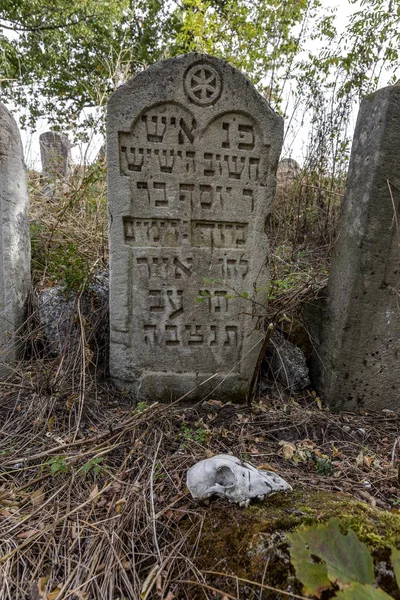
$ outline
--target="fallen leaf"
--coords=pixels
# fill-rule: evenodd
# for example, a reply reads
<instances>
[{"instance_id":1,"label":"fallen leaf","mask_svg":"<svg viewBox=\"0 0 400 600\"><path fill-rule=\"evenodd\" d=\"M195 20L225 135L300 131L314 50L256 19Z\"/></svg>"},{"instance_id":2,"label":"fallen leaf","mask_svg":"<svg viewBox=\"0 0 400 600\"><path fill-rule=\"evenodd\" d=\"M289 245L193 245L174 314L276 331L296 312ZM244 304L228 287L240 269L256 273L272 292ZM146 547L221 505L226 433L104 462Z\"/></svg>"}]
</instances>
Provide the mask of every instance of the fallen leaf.
<instances>
[{"instance_id":1,"label":"fallen leaf","mask_svg":"<svg viewBox=\"0 0 400 600\"><path fill-rule=\"evenodd\" d=\"M56 600L58 595L62 588L58 587L51 592L46 595L45 600Z\"/></svg>"},{"instance_id":2,"label":"fallen leaf","mask_svg":"<svg viewBox=\"0 0 400 600\"><path fill-rule=\"evenodd\" d=\"M221 401L210 399L210 400L203 403L203 407L205 405L216 406L220 407L224 406L224 403Z\"/></svg>"},{"instance_id":3,"label":"fallen leaf","mask_svg":"<svg viewBox=\"0 0 400 600\"><path fill-rule=\"evenodd\" d=\"M361 467L363 465L364 461L364 454L362 449L356 458L356 466Z\"/></svg>"},{"instance_id":4,"label":"fallen leaf","mask_svg":"<svg viewBox=\"0 0 400 600\"><path fill-rule=\"evenodd\" d=\"M372 558L365 544L359 540L354 531L350 529L346 536L341 533L337 519L331 519L327 524L312 526L296 532L286 534L291 546L289 550L292 562L296 570L296 574L303 584L306 593L320 598L323 591L329 587L331 583L336 583L341 589L355 582L359 582L363 584L374 584L374 567ZM310 558L314 555L321 559L324 563L310 563Z\"/></svg>"},{"instance_id":5,"label":"fallen leaf","mask_svg":"<svg viewBox=\"0 0 400 600\"><path fill-rule=\"evenodd\" d=\"M363 464L368 468L370 468L375 458L374 454L373 456L364 456L363 459Z\"/></svg>"},{"instance_id":6,"label":"fallen leaf","mask_svg":"<svg viewBox=\"0 0 400 600\"><path fill-rule=\"evenodd\" d=\"M277 469L268 463L265 463L258 466L257 465L257 469L262 470L270 471L275 472L277 472Z\"/></svg>"},{"instance_id":7,"label":"fallen leaf","mask_svg":"<svg viewBox=\"0 0 400 600\"><path fill-rule=\"evenodd\" d=\"M286 460L290 460L293 456L296 450L296 448L294 444L282 440L278 443L282 448L283 455Z\"/></svg>"},{"instance_id":8,"label":"fallen leaf","mask_svg":"<svg viewBox=\"0 0 400 600\"><path fill-rule=\"evenodd\" d=\"M120 514L123 507L126 503L127 502L126 498L122 498L115 502L115 508L117 513Z\"/></svg>"},{"instance_id":9,"label":"fallen leaf","mask_svg":"<svg viewBox=\"0 0 400 600\"><path fill-rule=\"evenodd\" d=\"M245 417L245 416L241 414L237 414L237 419L239 423L247 424L249 421L250 420L249 417Z\"/></svg>"},{"instance_id":10,"label":"fallen leaf","mask_svg":"<svg viewBox=\"0 0 400 600\"><path fill-rule=\"evenodd\" d=\"M30 500L32 504L35 508L41 506L44 502L45 500L44 487L42 487L37 490L31 493L30 496Z\"/></svg>"},{"instance_id":11,"label":"fallen leaf","mask_svg":"<svg viewBox=\"0 0 400 600\"><path fill-rule=\"evenodd\" d=\"M391 559L392 564L397 584L400 588L400 550L397 550L394 546L390 549L392 550Z\"/></svg>"},{"instance_id":12,"label":"fallen leaf","mask_svg":"<svg viewBox=\"0 0 400 600\"><path fill-rule=\"evenodd\" d=\"M38 529L32 529L30 530L26 530L20 533L15 537L18 539L26 539L40 532L39 531Z\"/></svg>"},{"instance_id":13,"label":"fallen leaf","mask_svg":"<svg viewBox=\"0 0 400 600\"><path fill-rule=\"evenodd\" d=\"M160 571L160 566L156 563L153 567L149 572L142 586L140 594L142 600L145 600L150 592L156 579L157 578Z\"/></svg>"},{"instance_id":14,"label":"fallen leaf","mask_svg":"<svg viewBox=\"0 0 400 600\"><path fill-rule=\"evenodd\" d=\"M94 500L96 497L99 491L98 485L96 484L91 491L89 495L89 500Z\"/></svg>"},{"instance_id":15,"label":"fallen leaf","mask_svg":"<svg viewBox=\"0 0 400 600\"><path fill-rule=\"evenodd\" d=\"M335 596L336 599L341 600L392 600L392 597L387 594L383 590L372 585L363 585L357 582L355 582L348 588L342 591L338 592Z\"/></svg>"},{"instance_id":16,"label":"fallen leaf","mask_svg":"<svg viewBox=\"0 0 400 600\"><path fill-rule=\"evenodd\" d=\"M110 492L115 494L120 492L122 488L122 485L118 482L113 482L110 488Z\"/></svg>"}]
</instances>

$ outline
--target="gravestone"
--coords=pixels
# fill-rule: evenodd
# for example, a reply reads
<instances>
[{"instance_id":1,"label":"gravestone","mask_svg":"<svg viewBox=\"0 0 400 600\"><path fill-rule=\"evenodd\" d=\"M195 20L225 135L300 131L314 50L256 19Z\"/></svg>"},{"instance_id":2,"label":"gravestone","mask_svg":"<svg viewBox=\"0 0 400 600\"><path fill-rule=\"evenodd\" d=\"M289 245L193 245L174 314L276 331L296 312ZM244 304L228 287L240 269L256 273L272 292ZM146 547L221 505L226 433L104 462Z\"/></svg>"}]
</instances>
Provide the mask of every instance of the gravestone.
<instances>
[{"instance_id":1,"label":"gravestone","mask_svg":"<svg viewBox=\"0 0 400 600\"><path fill-rule=\"evenodd\" d=\"M50 131L40 135L39 139L43 174L49 179L65 178L69 174L72 164L70 143L68 137L69 136Z\"/></svg>"},{"instance_id":2,"label":"gravestone","mask_svg":"<svg viewBox=\"0 0 400 600\"><path fill-rule=\"evenodd\" d=\"M277 172L277 178L278 182L287 182L292 181L298 177L301 172L301 168L297 161L291 158L284 158L279 161Z\"/></svg>"},{"instance_id":3,"label":"gravestone","mask_svg":"<svg viewBox=\"0 0 400 600\"><path fill-rule=\"evenodd\" d=\"M337 410L400 408L400 324L399 269L400 249L399 245L400 173L400 86L390 86L380 90L362 100L353 141L347 186L343 203L338 237L329 278L326 308L317 320L323 324L316 338L316 347L311 372L316 387L332 407Z\"/></svg>"},{"instance_id":4,"label":"gravestone","mask_svg":"<svg viewBox=\"0 0 400 600\"><path fill-rule=\"evenodd\" d=\"M266 219L270 212L276 184L275 175L282 143L283 121L241 73L221 60L198 54L189 54L156 64L117 90L109 101L107 123L107 152L110 228L111 279L110 284L110 373L117 384L135 391L139 397L168 400L187 393L213 375L213 379L190 396L201 397L212 391L214 397L244 398L253 373L264 335L258 315L263 315L268 281L268 246L265 230Z\"/></svg>"},{"instance_id":5,"label":"gravestone","mask_svg":"<svg viewBox=\"0 0 400 600\"><path fill-rule=\"evenodd\" d=\"M17 357L18 331L24 321L27 296L30 285L30 244L28 220L29 201L28 196L26 167L24 163L22 145L19 131L14 119L4 105L0 103L0 212L1 216L0 225L0 375L5 373L5 363L13 360Z\"/></svg>"}]
</instances>

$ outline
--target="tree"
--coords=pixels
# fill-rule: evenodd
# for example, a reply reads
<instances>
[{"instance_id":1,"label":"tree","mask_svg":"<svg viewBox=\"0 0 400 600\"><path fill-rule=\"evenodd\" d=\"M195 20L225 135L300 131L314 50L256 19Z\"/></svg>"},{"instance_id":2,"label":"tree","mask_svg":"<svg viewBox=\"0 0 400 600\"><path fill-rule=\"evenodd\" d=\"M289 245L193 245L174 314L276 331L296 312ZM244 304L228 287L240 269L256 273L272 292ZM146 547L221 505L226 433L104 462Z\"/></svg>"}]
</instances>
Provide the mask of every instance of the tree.
<instances>
[{"instance_id":1,"label":"tree","mask_svg":"<svg viewBox=\"0 0 400 600\"><path fill-rule=\"evenodd\" d=\"M103 107L111 93L123 82L137 71L160 57L163 51L162 31L168 17L164 9L162 0L55 0L49 3L44 0L2 0L0 11L0 64L3 75L0 91L2 101L11 101L19 107L28 107L29 120L25 124L33 127L39 117L44 116L55 126L67 123L69 128L75 127L81 119L82 111L87 108Z\"/></svg>"}]
</instances>

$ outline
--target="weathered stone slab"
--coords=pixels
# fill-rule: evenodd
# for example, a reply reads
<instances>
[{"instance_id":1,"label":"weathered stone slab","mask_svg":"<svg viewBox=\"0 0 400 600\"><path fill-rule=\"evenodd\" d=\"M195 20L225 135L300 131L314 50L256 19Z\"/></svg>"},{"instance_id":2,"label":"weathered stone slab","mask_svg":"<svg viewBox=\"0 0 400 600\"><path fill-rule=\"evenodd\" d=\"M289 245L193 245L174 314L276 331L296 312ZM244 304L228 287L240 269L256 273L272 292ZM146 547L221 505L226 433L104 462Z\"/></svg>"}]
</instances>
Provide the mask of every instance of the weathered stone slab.
<instances>
[{"instance_id":1,"label":"weathered stone slab","mask_svg":"<svg viewBox=\"0 0 400 600\"><path fill-rule=\"evenodd\" d=\"M72 163L70 142L68 136L51 131L40 134L39 139L43 174L49 179L64 178L69 174Z\"/></svg>"},{"instance_id":2,"label":"weathered stone slab","mask_svg":"<svg viewBox=\"0 0 400 600\"><path fill-rule=\"evenodd\" d=\"M362 101L354 135L347 186L344 199L338 237L328 285L328 301L311 371L313 379L319 391L334 409L366 409L400 408L400 376L399 361L400 351L399 240L400 164L400 86L391 86L379 90Z\"/></svg>"},{"instance_id":3,"label":"weathered stone slab","mask_svg":"<svg viewBox=\"0 0 400 600\"><path fill-rule=\"evenodd\" d=\"M279 161L277 172L277 178L278 182L287 182L292 181L298 177L301 172L301 168L297 161L291 158L284 158Z\"/></svg>"},{"instance_id":4,"label":"weathered stone slab","mask_svg":"<svg viewBox=\"0 0 400 600\"><path fill-rule=\"evenodd\" d=\"M275 175L282 143L283 122L242 74L221 60L198 54L190 54L156 64L117 90L109 101L107 122L108 132L107 152L110 223L111 277L110 304L111 338L110 372L116 383L136 391L139 396L168 400L185 393L212 375L218 374L208 385L199 389L198 395L202 397L215 388L213 396L244 397L251 378L264 334L258 329L259 321L251 312L262 313L266 298L268 245L264 224L271 208L276 182ZM249 299L234 297L243 294Z\"/></svg>"},{"instance_id":5,"label":"weathered stone slab","mask_svg":"<svg viewBox=\"0 0 400 600\"><path fill-rule=\"evenodd\" d=\"M5 363L13 360L17 357L18 331L22 324L25 316L26 301L30 283L30 243L28 221L29 203L27 185L27 178L20 135L15 121L4 105L0 103L0 375L5 373Z\"/></svg>"}]
</instances>

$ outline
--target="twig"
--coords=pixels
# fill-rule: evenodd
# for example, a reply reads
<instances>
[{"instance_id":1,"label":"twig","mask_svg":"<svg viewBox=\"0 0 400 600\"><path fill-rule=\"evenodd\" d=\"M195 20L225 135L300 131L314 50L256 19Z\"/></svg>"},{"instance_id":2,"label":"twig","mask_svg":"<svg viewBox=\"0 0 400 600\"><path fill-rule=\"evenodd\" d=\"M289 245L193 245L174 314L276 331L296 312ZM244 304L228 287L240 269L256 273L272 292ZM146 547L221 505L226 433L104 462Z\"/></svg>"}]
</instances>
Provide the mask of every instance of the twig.
<instances>
[{"instance_id":1,"label":"twig","mask_svg":"<svg viewBox=\"0 0 400 600\"><path fill-rule=\"evenodd\" d=\"M160 565L162 562L162 560L159 546L157 537L156 524L156 516L154 504L154 476L155 464L157 457L158 452L164 435L161 434L154 456L152 463L150 478L150 490L151 512L152 522L154 542Z\"/></svg>"},{"instance_id":2,"label":"twig","mask_svg":"<svg viewBox=\"0 0 400 600\"><path fill-rule=\"evenodd\" d=\"M198 581L186 580L175 580L176 583L179 583L195 585L200 586L213 592L215 592L232 600L238 600L237 596L233 596L226 592L214 587L204 583Z\"/></svg>"},{"instance_id":3,"label":"twig","mask_svg":"<svg viewBox=\"0 0 400 600\"><path fill-rule=\"evenodd\" d=\"M204 573L221 576L236 579L245 583L251 584L261 588L276 592L283 595L289 596L298 600L308 600L306 597L298 595L292 592L288 592L283 590L277 589L277 588L256 582L230 574L212 571L204 571Z\"/></svg>"},{"instance_id":4,"label":"twig","mask_svg":"<svg viewBox=\"0 0 400 600\"><path fill-rule=\"evenodd\" d=\"M260 371L262 362L265 355L266 349L268 345L274 330L274 323L269 323L267 330L257 361L250 384L247 399L247 403L249 408L251 407L251 403L253 398L255 385Z\"/></svg>"}]
</instances>

